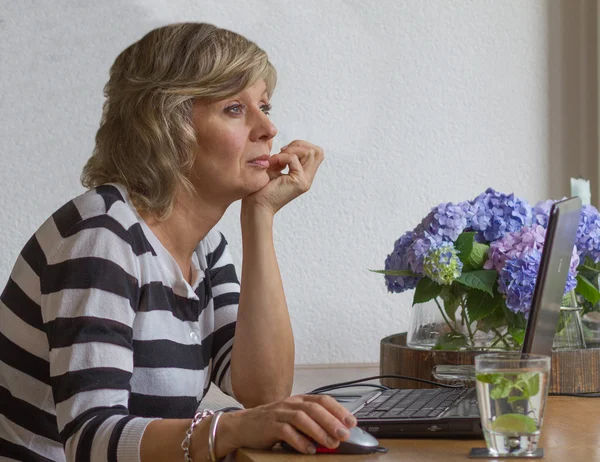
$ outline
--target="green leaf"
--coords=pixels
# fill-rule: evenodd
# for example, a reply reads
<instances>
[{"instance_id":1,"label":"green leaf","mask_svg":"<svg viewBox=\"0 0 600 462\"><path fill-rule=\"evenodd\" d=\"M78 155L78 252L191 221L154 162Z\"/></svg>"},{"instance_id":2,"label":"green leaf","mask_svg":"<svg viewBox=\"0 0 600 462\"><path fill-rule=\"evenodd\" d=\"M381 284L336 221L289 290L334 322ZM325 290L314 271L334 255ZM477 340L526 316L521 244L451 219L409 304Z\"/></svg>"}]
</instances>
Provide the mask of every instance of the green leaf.
<instances>
[{"instance_id":1,"label":"green leaf","mask_svg":"<svg viewBox=\"0 0 600 462\"><path fill-rule=\"evenodd\" d=\"M517 384L523 391L523 395L528 399L538 394L539 390L540 378L540 374L536 372L532 372L530 373L522 373L518 375L516 380Z\"/></svg>"},{"instance_id":2,"label":"green leaf","mask_svg":"<svg viewBox=\"0 0 600 462\"><path fill-rule=\"evenodd\" d=\"M451 321L456 322L456 309L460 306L462 299L462 295L459 284L453 284L450 286L444 286L440 294L440 298L444 301L444 310Z\"/></svg>"},{"instance_id":3,"label":"green leaf","mask_svg":"<svg viewBox=\"0 0 600 462\"><path fill-rule=\"evenodd\" d=\"M577 280L576 292L580 294L584 298L591 303L594 304L600 301L600 292L586 277L578 273Z\"/></svg>"},{"instance_id":4,"label":"green leaf","mask_svg":"<svg viewBox=\"0 0 600 462\"><path fill-rule=\"evenodd\" d=\"M368 270L375 273L393 276L401 276L405 277L408 276L417 277L419 276L415 273L409 270Z\"/></svg>"},{"instance_id":5,"label":"green leaf","mask_svg":"<svg viewBox=\"0 0 600 462\"><path fill-rule=\"evenodd\" d=\"M467 339L466 335L455 332L450 332L441 336L436 343L434 350L458 350L462 348L467 346Z\"/></svg>"},{"instance_id":6,"label":"green leaf","mask_svg":"<svg viewBox=\"0 0 600 462\"><path fill-rule=\"evenodd\" d=\"M414 295L413 300L413 305L420 303L424 303L428 301L433 299L439 295L442 289L441 285L433 281L427 277L423 277L417 284Z\"/></svg>"},{"instance_id":7,"label":"green leaf","mask_svg":"<svg viewBox=\"0 0 600 462\"><path fill-rule=\"evenodd\" d=\"M596 263L588 256L589 257L586 257L583 263L578 266L578 272L581 268L581 270L590 271L594 273L600 273L600 262Z\"/></svg>"},{"instance_id":8,"label":"green leaf","mask_svg":"<svg viewBox=\"0 0 600 462\"><path fill-rule=\"evenodd\" d=\"M513 326L509 326L508 328L508 332L509 334L517 345L521 346L522 345L524 340L525 330L524 328L515 327Z\"/></svg>"},{"instance_id":9,"label":"green leaf","mask_svg":"<svg viewBox=\"0 0 600 462\"><path fill-rule=\"evenodd\" d=\"M502 375L498 373L481 373L476 375L476 380L477 380L483 383L495 384L495 383L499 382L502 377Z\"/></svg>"},{"instance_id":10,"label":"green leaf","mask_svg":"<svg viewBox=\"0 0 600 462\"><path fill-rule=\"evenodd\" d=\"M464 265L468 265L468 260L470 256L473 249L474 239L476 232L462 232L458 237L454 244L455 249L459 252L459 258Z\"/></svg>"},{"instance_id":11,"label":"green leaf","mask_svg":"<svg viewBox=\"0 0 600 462\"><path fill-rule=\"evenodd\" d=\"M493 296L486 292L479 290L469 291L467 298L467 311L470 322L475 322L489 316L497 310L499 303L502 303L503 299L499 294Z\"/></svg>"},{"instance_id":12,"label":"green leaf","mask_svg":"<svg viewBox=\"0 0 600 462\"><path fill-rule=\"evenodd\" d=\"M502 376L495 384L490 393L490 398L497 400L498 399L507 398L510 394L512 390L513 386L513 381L509 380Z\"/></svg>"},{"instance_id":13,"label":"green leaf","mask_svg":"<svg viewBox=\"0 0 600 462\"><path fill-rule=\"evenodd\" d=\"M494 270L476 270L478 271L463 272L457 281L465 286L487 292L491 296L493 296L493 289L498 273Z\"/></svg>"},{"instance_id":14,"label":"green leaf","mask_svg":"<svg viewBox=\"0 0 600 462\"><path fill-rule=\"evenodd\" d=\"M517 401L527 400L528 398L522 395L520 396L509 396L507 400L508 403L513 403Z\"/></svg>"},{"instance_id":15,"label":"green leaf","mask_svg":"<svg viewBox=\"0 0 600 462\"><path fill-rule=\"evenodd\" d=\"M485 244L474 242L472 250L463 269L469 271L482 269L484 264L488 257L489 246Z\"/></svg>"}]
</instances>

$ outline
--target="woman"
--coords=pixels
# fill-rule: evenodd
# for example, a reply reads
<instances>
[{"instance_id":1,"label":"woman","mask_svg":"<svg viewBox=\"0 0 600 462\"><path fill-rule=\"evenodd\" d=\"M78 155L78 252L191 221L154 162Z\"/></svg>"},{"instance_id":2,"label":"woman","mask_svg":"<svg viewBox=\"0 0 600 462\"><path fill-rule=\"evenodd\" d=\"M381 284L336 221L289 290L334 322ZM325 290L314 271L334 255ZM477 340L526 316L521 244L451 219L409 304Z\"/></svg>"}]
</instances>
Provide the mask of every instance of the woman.
<instances>
[{"instance_id":1,"label":"woman","mask_svg":"<svg viewBox=\"0 0 600 462\"><path fill-rule=\"evenodd\" d=\"M303 453L315 453L310 439L332 448L347 437L356 420L330 397L289 396L292 388L294 352L292 331L273 244L273 216L281 207L309 189L324 154L320 148L305 141L294 141L277 154L269 156L276 129L268 117L276 74L265 53L257 45L234 33L207 24L185 23L155 29L119 55L111 69L102 119L93 155L83 170L82 181L89 191L67 203L47 220L24 247L1 297L0 322L0 456L21 460L159 461L217 459L241 447L268 448L283 439ZM240 199L243 252L241 291L224 237L213 229L229 205ZM223 414L195 413L211 381L241 402L247 409Z\"/></svg>"}]
</instances>

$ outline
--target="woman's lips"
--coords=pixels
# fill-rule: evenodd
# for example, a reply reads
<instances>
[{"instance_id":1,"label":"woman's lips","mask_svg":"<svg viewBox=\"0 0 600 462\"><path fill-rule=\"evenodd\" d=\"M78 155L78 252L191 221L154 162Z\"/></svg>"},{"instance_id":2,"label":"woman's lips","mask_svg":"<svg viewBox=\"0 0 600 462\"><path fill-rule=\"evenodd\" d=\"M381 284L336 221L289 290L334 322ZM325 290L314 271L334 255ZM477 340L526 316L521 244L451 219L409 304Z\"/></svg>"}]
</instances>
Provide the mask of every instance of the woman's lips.
<instances>
[{"instance_id":1,"label":"woman's lips","mask_svg":"<svg viewBox=\"0 0 600 462\"><path fill-rule=\"evenodd\" d=\"M271 156L265 155L252 159L249 163L263 168L268 168L270 164L269 163L269 157Z\"/></svg>"}]
</instances>

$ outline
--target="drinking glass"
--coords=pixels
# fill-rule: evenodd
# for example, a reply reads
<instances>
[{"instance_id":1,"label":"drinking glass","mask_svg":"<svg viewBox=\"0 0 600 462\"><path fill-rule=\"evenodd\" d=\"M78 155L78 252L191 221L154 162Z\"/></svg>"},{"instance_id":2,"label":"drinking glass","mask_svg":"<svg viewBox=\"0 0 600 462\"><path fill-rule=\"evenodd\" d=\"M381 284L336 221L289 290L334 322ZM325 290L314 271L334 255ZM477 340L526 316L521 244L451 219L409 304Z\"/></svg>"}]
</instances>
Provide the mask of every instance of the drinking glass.
<instances>
[{"instance_id":1,"label":"drinking glass","mask_svg":"<svg viewBox=\"0 0 600 462\"><path fill-rule=\"evenodd\" d=\"M541 431L549 384L550 356L527 354L516 352L505 353L481 354L475 358L476 381L477 393L483 431L489 453L494 456L530 456L536 451Z\"/></svg>"}]
</instances>

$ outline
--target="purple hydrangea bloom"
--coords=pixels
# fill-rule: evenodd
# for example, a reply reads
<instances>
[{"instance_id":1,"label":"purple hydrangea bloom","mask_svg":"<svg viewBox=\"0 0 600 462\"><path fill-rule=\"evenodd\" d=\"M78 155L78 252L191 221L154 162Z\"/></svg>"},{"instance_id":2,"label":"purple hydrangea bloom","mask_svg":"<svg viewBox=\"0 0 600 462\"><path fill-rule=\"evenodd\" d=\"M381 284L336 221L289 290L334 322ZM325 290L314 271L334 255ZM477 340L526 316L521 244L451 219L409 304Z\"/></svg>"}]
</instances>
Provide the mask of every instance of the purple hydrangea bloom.
<instances>
[{"instance_id":1,"label":"purple hydrangea bloom","mask_svg":"<svg viewBox=\"0 0 600 462\"><path fill-rule=\"evenodd\" d=\"M444 241L450 241L454 242L470 223L470 203L465 201L458 204L448 203L443 203L431 209L430 213L428 214L415 231L420 235L422 230L427 232L434 236L439 236Z\"/></svg>"},{"instance_id":2,"label":"purple hydrangea bloom","mask_svg":"<svg viewBox=\"0 0 600 462\"><path fill-rule=\"evenodd\" d=\"M438 247L443 242L443 238L438 235L433 235L427 232L420 234L413 232L413 240L408 249L408 262L411 270L415 273L422 274L423 272L423 260L425 256L429 251Z\"/></svg>"},{"instance_id":3,"label":"purple hydrangea bloom","mask_svg":"<svg viewBox=\"0 0 600 462\"><path fill-rule=\"evenodd\" d=\"M597 209L591 205L587 204L582 207L580 221L576 238L576 245L581 261L588 257L596 263L600 262L600 215ZM557 201L551 200L538 202L534 207L534 220L542 226L547 227L549 219L550 207Z\"/></svg>"},{"instance_id":4,"label":"purple hydrangea bloom","mask_svg":"<svg viewBox=\"0 0 600 462\"><path fill-rule=\"evenodd\" d=\"M588 257L596 263L600 262L600 215L597 209L591 205L584 205L582 208L581 216L576 239L576 244L580 257L582 260Z\"/></svg>"},{"instance_id":5,"label":"purple hydrangea bloom","mask_svg":"<svg viewBox=\"0 0 600 462\"><path fill-rule=\"evenodd\" d=\"M522 258L532 251L541 251L545 242L546 230L543 226L535 224L531 226L525 226L518 231L506 234L502 239L492 242L488 252L489 258L484 264L484 269L495 269L499 272L502 270L507 260L514 257L518 258Z\"/></svg>"},{"instance_id":6,"label":"purple hydrangea bloom","mask_svg":"<svg viewBox=\"0 0 600 462\"><path fill-rule=\"evenodd\" d=\"M547 200L545 201L539 201L533 208L533 222L538 224L546 228L548 224L550 210L552 206L556 201L552 200Z\"/></svg>"},{"instance_id":7,"label":"purple hydrangea bloom","mask_svg":"<svg viewBox=\"0 0 600 462\"><path fill-rule=\"evenodd\" d=\"M527 319L530 309L541 257L541 252L537 250L533 250L525 256L519 257L512 257L506 260L505 265L499 273L498 286L498 291L505 295L505 302L507 307L512 311L516 313L523 312Z\"/></svg>"},{"instance_id":8,"label":"purple hydrangea bloom","mask_svg":"<svg viewBox=\"0 0 600 462\"><path fill-rule=\"evenodd\" d=\"M534 249L522 257L514 256L505 261L505 265L499 273L498 286L499 292L505 295L506 306L512 311L516 313L524 313L526 318L528 318L540 264L542 251ZM565 294L574 289L577 284L576 278L577 274L576 268L579 262L576 252L572 259L564 292Z\"/></svg>"},{"instance_id":9,"label":"purple hydrangea bloom","mask_svg":"<svg viewBox=\"0 0 600 462\"><path fill-rule=\"evenodd\" d=\"M392 253L388 255L385 261L385 270L410 270L408 259L408 248L413 242L413 232L407 232L396 241L394 245L394 249ZM407 290L415 289L420 277L402 276L393 276L385 275L385 281L389 292L401 293Z\"/></svg>"},{"instance_id":10,"label":"purple hydrangea bloom","mask_svg":"<svg viewBox=\"0 0 600 462\"><path fill-rule=\"evenodd\" d=\"M498 192L489 187L487 190L472 201L470 229L478 232L476 237L478 241L486 241L490 242L501 238L507 233L518 231L524 226L532 225L532 208L527 202L516 197L512 193L508 195Z\"/></svg>"}]
</instances>

